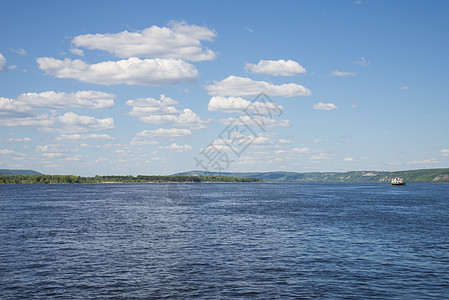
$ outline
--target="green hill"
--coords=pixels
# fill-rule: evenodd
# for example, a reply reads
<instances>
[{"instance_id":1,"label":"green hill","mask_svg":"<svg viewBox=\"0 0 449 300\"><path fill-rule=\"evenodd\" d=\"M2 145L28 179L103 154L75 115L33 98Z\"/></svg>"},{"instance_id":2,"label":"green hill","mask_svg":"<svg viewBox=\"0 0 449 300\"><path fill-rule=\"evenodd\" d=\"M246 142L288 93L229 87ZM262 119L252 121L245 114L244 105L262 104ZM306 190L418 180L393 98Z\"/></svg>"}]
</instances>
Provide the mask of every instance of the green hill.
<instances>
[{"instance_id":1,"label":"green hill","mask_svg":"<svg viewBox=\"0 0 449 300\"><path fill-rule=\"evenodd\" d=\"M4 169L0 169L0 175L40 175L43 173L36 172L38 171L30 170L20 170Z\"/></svg>"},{"instance_id":2,"label":"green hill","mask_svg":"<svg viewBox=\"0 0 449 300\"><path fill-rule=\"evenodd\" d=\"M175 174L178 175L203 175L212 176L217 175L239 177L248 177L259 178L265 181L284 182L389 182L394 177L401 177L407 182L424 182L449 183L449 168L444 169L431 169L411 170L391 172L385 171L360 171L338 172L315 172L307 173L285 172L259 172L247 173L239 172L235 173L231 172L217 172L193 171Z\"/></svg>"}]
</instances>

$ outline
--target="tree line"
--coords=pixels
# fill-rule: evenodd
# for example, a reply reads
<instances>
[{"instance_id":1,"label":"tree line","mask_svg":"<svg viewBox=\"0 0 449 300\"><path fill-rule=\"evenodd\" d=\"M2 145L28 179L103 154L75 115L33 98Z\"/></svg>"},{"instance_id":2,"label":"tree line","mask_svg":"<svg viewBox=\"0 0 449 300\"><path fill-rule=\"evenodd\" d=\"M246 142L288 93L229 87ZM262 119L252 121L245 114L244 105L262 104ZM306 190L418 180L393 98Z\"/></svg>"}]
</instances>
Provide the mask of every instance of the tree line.
<instances>
[{"instance_id":1,"label":"tree line","mask_svg":"<svg viewBox=\"0 0 449 300\"><path fill-rule=\"evenodd\" d=\"M71 175L0 175L0 184L47 184L70 183L105 183L109 182L118 183L129 183L134 182L138 183L155 182L258 182L263 181L259 178L243 177L238 177L214 175L215 176L179 175L140 175L136 176L126 175L127 176L111 175L101 176L97 175L93 177L86 177Z\"/></svg>"}]
</instances>

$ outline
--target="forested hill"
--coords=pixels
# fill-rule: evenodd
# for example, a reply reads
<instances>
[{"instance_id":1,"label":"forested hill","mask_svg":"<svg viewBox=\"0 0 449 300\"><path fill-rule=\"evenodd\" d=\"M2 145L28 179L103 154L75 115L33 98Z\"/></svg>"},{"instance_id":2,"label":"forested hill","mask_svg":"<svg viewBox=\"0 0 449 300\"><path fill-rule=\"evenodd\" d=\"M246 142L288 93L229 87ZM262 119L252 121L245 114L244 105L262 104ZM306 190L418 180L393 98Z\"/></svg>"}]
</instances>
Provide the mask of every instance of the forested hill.
<instances>
[{"instance_id":1,"label":"forested hill","mask_svg":"<svg viewBox=\"0 0 449 300\"><path fill-rule=\"evenodd\" d=\"M33 170L20 170L4 169L0 169L0 175L40 175L42 174L38 172Z\"/></svg>"},{"instance_id":2,"label":"forested hill","mask_svg":"<svg viewBox=\"0 0 449 300\"><path fill-rule=\"evenodd\" d=\"M265 181L288 182L389 182L394 177L401 177L407 182L424 182L449 183L449 168L445 169L430 169L412 170L391 172L385 171L360 171L338 172L315 172L307 173L285 172L262 172L240 173L224 172L220 173L216 172L193 171L175 174L178 175L218 175L240 177L248 177L259 178Z\"/></svg>"},{"instance_id":3,"label":"forested hill","mask_svg":"<svg viewBox=\"0 0 449 300\"><path fill-rule=\"evenodd\" d=\"M156 183L165 182L181 183L190 182L258 182L263 180L251 177L233 177L216 175L218 176L176 175L170 175L166 176L162 175L151 176L147 175L130 176L121 176L115 175L105 176L85 177L70 175L44 175L0 175L0 184L46 184L50 183L54 184L63 183L130 183L134 182L139 183Z\"/></svg>"}]
</instances>

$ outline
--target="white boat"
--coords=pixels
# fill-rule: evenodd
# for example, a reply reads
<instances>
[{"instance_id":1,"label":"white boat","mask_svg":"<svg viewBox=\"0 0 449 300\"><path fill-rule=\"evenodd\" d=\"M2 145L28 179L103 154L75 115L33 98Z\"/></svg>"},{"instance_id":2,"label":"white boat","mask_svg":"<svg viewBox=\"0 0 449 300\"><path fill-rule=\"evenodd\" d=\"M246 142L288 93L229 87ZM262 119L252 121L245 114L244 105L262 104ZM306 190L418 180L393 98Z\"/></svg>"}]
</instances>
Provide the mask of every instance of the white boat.
<instances>
[{"instance_id":1,"label":"white boat","mask_svg":"<svg viewBox=\"0 0 449 300\"><path fill-rule=\"evenodd\" d=\"M392 178L391 183L393 185L406 185L406 183L402 178L396 177L394 178Z\"/></svg>"}]
</instances>

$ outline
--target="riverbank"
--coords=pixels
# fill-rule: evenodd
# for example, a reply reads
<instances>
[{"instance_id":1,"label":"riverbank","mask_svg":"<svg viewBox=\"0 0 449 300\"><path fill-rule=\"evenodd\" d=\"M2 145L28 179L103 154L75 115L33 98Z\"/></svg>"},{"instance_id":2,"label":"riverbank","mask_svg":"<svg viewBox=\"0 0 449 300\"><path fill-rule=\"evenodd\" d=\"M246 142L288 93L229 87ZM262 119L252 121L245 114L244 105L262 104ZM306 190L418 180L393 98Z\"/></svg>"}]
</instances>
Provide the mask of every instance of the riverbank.
<instances>
[{"instance_id":1,"label":"riverbank","mask_svg":"<svg viewBox=\"0 0 449 300\"><path fill-rule=\"evenodd\" d=\"M73 183L155 183L183 183L206 182L260 182L264 180L258 178L225 176L207 176L185 175L151 176L143 175L133 176L129 175L125 176L115 176L117 175L102 176L86 177L70 175L0 175L0 184L50 184Z\"/></svg>"}]
</instances>

